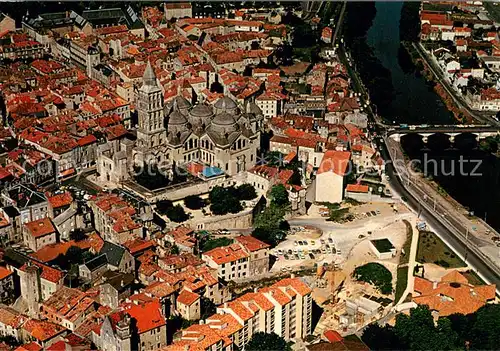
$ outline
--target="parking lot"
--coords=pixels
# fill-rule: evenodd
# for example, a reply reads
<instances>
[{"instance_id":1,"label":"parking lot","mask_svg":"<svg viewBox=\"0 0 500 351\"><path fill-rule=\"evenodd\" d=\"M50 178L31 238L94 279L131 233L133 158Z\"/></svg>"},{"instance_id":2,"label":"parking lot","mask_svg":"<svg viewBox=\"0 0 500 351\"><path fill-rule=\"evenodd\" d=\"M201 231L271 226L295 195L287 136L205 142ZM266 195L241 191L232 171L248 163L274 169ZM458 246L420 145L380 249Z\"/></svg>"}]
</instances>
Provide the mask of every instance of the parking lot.
<instances>
[{"instance_id":1,"label":"parking lot","mask_svg":"<svg viewBox=\"0 0 500 351\"><path fill-rule=\"evenodd\" d=\"M291 220L292 230L285 241L279 244L272 253L277 257L277 261L273 267L272 271L287 269L287 267L304 266L312 266L316 263L328 263L343 264L349 256L354 247L358 244L373 237L390 236L394 235L393 228L404 237L404 227L390 225L393 223L398 222L405 218L410 218L411 214L402 209L396 210L389 204L364 204L350 208L350 212L355 217L354 221L341 224L327 221L317 214L304 216ZM316 227L321 234L312 235L306 230L301 230L307 227Z\"/></svg>"}]
</instances>

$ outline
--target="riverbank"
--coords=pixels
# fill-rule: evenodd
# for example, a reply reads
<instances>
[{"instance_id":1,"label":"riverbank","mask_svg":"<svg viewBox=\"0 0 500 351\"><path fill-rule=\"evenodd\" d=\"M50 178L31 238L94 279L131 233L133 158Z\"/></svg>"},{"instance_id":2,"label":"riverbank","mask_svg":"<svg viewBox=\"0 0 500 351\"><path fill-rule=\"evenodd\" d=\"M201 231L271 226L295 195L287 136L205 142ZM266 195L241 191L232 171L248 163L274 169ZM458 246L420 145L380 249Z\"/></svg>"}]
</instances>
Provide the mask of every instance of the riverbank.
<instances>
[{"instance_id":1,"label":"riverbank","mask_svg":"<svg viewBox=\"0 0 500 351\"><path fill-rule=\"evenodd\" d=\"M416 71L425 79L428 84L431 84L434 90L446 107L453 115L457 122L463 124L473 124L475 120L469 113L468 111L458 106L447 92L439 81L438 77L435 77L428 65L426 61L421 58L420 55L410 42L404 41L401 44L411 59Z\"/></svg>"}]
</instances>

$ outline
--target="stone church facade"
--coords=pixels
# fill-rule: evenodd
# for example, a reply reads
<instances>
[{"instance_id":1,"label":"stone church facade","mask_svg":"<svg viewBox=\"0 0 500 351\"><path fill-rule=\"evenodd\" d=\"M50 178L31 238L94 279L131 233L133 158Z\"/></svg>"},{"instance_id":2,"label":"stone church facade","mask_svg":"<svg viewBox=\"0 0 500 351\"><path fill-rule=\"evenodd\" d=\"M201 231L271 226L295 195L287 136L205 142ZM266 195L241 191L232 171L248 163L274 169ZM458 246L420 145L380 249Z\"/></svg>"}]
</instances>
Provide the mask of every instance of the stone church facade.
<instances>
[{"instance_id":1,"label":"stone church facade","mask_svg":"<svg viewBox=\"0 0 500 351\"><path fill-rule=\"evenodd\" d=\"M241 107L229 97L223 97L212 105L201 103L194 105L179 95L169 104L164 103L162 90L158 83L153 69L148 62L143 78L143 83L136 93L136 106L138 113L137 139L132 147L129 141L118 141L112 145L100 145L98 152L98 172L101 181L118 183L130 178L129 171L135 165L156 163L160 169L171 169L175 165L181 165L194 162L217 167L230 176L248 170L255 165L260 144L260 133L263 126L263 113L253 101Z\"/></svg>"}]
</instances>

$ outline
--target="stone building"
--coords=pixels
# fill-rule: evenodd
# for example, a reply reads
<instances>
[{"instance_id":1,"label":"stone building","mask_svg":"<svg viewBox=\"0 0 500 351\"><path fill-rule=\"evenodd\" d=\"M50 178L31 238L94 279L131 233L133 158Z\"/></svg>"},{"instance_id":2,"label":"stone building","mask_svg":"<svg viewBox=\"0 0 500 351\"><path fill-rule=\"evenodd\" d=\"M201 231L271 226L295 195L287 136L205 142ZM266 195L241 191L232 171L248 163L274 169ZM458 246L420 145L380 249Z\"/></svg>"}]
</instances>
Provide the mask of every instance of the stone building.
<instances>
[{"instance_id":1,"label":"stone building","mask_svg":"<svg viewBox=\"0 0 500 351\"><path fill-rule=\"evenodd\" d=\"M182 96L176 97L172 103L165 105L162 90L158 83L152 65L148 63L144 73L142 86L137 90L135 97L138 115L137 139L133 148L131 143L117 142L110 146L99 146L98 155L98 169L100 181L117 183L126 180L130 177L127 173L135 165L154 163L162 170L172 169L175 164L184 164L194 161L217 167L230 176L249 169L255 164L260 143L260 133L263 123L263 116L259 107L253 101L241 106L228 97L223 97L212 106L207 104L198 104L194 106Z\"/></svg>"},{"instance_id":2,"label":"stone building","mask_svg":"<svg viewBox=\"0 0 500 351\"><path fill-rule=\"evenodd\" d=\"M251 236L239 236L234 240L243 246L250 256L249 257L249 276L252 277L268 273L269 271L269 251L270 245L267 244Z\"/></svg>"},{"instance_id":3,"label":"stone building","mask_svg":"<svg viewBox=\"0 0 500 351\"><path fill-rule=\"evenodd\" d=\"M120 312L104 317L104 321L101 327L99 336L93 341L100 349L112 351L132 351L131 339L132 335L131 322L130 314Z\"/></svg>"},{"instance_id":4,"label":"stone building","mask_svg":"<svg viewBox=\"0 0 500 351\"><path fill-rule=\"evenodd\" d=\"M15 297L14 284L14 275L12 271L0 265L0 302L3 303L9 304L14 301Z\"/></svg>"}]
</instances>

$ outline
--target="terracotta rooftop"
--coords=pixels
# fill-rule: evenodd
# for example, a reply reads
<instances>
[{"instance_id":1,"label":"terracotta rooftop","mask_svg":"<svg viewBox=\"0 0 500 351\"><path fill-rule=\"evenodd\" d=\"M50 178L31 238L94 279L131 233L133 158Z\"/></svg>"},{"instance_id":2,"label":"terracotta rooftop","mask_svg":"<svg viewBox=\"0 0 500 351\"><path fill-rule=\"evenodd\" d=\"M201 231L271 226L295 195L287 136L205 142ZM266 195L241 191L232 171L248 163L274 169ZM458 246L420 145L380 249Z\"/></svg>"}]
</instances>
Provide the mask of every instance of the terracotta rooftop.
<instances>
[{"instance_id":1,"label":"terracotta rooftop","mask_svg":"<svg viewBox=\"0 0 500 351\"><path fill-rule=\"evenodd\" d=\"M183 289L177 298L177 302L183 304L187 306L190 306L197 301L200 297L201 296L197 294L192 292L185 289Z\"/></svg>"},{"instance_id":2,"label":"terracotta rooftop","mask_svg":"<svg viewBox=\"0 0 500 351\"><path fill-rule=\"evenodd\" d=\"M204 253L203 255L211 258L216 264L220 265L225 263L237 261L237 260L249 257L249 256L238 244L233 244L228 246L222 247L218 247Z\"/></svg>"},{"instance_id":3,"label":"terracotta rooftop","mask_svg":"<svg viewBox=\"0 0 500 351\"><path fill-rule=\"evenodd\" d=\"M438 312L440 317L447 316L456 313L467 315L476 311L487 303L495 298L496 290L496 285L488 285L474 286L468 283L467 279L457 271L453 271L445 275L434 287L434 283L425 279L419 277L415 277L415 291L421 294L413 299L416 304L428 305L431 310Z\"/></svg>"},{"instance_id":4,"label":"terracotta rooftop","mask_svg":"<svg viewBox=\"0 0 500 351\"><path fill-rule=\"evenodd\" d=\"M51 234L56 232L55 228L52 223L52 221L48 218L44 218L42 219L41 219L26 223L25 225L28 230L33 237L38 238Z\"/></svg>"},{"instance_id":5,"label":"terracotta rooftop","mask_svg":"<svg viewBox=\"0 0 500 351\"><path fill-rule=\"evenodd\" d=\"M271 246L259 240L254 237L250 236L240 236L235 238L235 240L244 246L248 251L252 252L268 248Z\"/></svg>"},{"instance_id":6,"label":"terracotta rooftop","mask_svg":"<svg viewBox=\"0 0 500 351\"><path fill-rule=\"evenodd\" d=\"M343 151L329 150L324 153L323 158L316 174L320 174L326 172L332 172L337 174L341 176L344 176L347 170L349 163L351 152Z\"/></svg>"}]
</instances>

